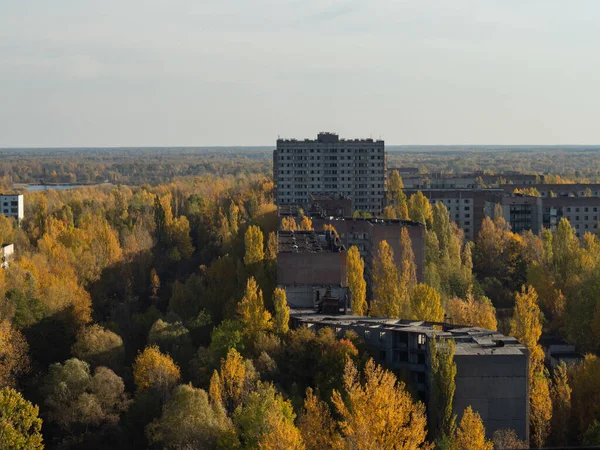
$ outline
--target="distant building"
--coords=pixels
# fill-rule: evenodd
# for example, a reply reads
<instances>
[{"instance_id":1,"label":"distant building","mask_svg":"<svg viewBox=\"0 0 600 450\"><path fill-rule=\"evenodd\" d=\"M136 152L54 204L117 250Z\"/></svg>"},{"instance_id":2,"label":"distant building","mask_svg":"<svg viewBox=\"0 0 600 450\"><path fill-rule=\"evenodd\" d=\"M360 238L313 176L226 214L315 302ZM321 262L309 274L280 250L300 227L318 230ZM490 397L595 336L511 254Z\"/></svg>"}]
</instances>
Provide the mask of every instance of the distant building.
<instances>
[{"instance_id":1,"label":"distant building","mask_svg":"<svg viewBox=\"0 0 600 450\"><path fill-rule=\"evenodd\" d=\"M502 184L500 187L508 193L512 193L516 189L524 189L533 187L538 190L542 198L559 197L600 197L600 184L579 184L581 183L573 184L521 184L515 183L517 184Z\"/></svg>"},{"instance_id":2,"label":"distant building","mask_svg":"<svg viewBox=\"0 0 600 450\"><path fill-rule=\"evenodd\" d=\"M388 167L386 170L388 176L393 172L395 171L399 173L399 175L403 176L412 175L418 175L420 170L416 167Z\"/></svg>"},{"instance_id":3,"label":"distant building","mask_svg":"<svg viewBox=\"0 0 600 450\"><path fill-rule=\"evenodd\" d=\"M383 208L385 181L385 153L383 141L370 139L340 139L338 135L333 133L319 133L316 140L277 139L277 149L273 153L273 168L275 187L275 201L278 206L289 204L306 205L310 202L310 194L327 192L344 195L351 199L353 210L380 215Z\"/></svg>"},{"instance_id":4,"label":"distant building","mask_svg":"<svg viewBox=\"0 0 600 450\"><path fill-rule=\"evenodd\" d=\"M438 202L444 203L449 212L450 220L455 222L459 228L463 230L465 239L471 241L475 239L481 227L483 220L486 216L493 216L495 205L500 204L505 194L502 189L405 189L404 191L407 197L420 191L425 195L433 206Z\"/></svg>"},{"instance_id":5,"label":"distant building","mask_svg":"<svg viewBox=\"0 0 600 450\"><path fill-rule=\"evenodd\" d=\"M433 173L411 175L413 174L402 175L404 187L408 189L472 189L488 187L499 187L501 183L507 183L509 182L528 187L543 182L544 177L538 175L513 172L490 175L483 172L463 173L454 173L432 172ZM483 186L479 183L483 181Z\"/></svg>"},{"instance_id":6,"label":"distant building","mask_svg":"<svg viewBox=\"0 0 600 450\"><path fill-rule=\"evenodd\" d=\"M513 232L518 233L531 230L535 235L541 231L543 224L543 207L541 198L523 195L506 195L501 201L504 219L510 224Z\"/></svg>"},{"instance_id":7,"label":"distant building","mask_svg":"<svg viewBox=\"0 0 600 450\"><path fill-rule=\"evenodd\" d=\"M543 209L543 227L554 230L561 218L567 218L575 230L577 236L582 237L587 232L596 233L600 216L600 197L551 197L542 199Z\"/></svg>"},{"instance_id":8,"label":"distant building","mask_svg":"<svg viewBox=\"0 0 600 450\"><path fill-rule=\"evenodd\" d=\"M14 244L2 244L0 248L0 267L3 269L8 267L10 262L14 257Z\"/></svg>"},{"instance_id":9,"label":"distant building","mask_svg":"<svg viewBox=\"0 0 600 450\"><path fill-rule=\"evenodd\" d=\"M24 198L22 194L0 194L0 210L3 215L10 218L10 217L14 218L19 223L24 217Z\"/></svg>"},{"instance_id":10,"label":"distant building","mask_svg":"<svg viewBox=\"0 0 600 450\"><path fill-rule=\"evenodd\" d=\"M486 429L487 436L491 437L496 430L509 428L514 429L521 440L529 441L528 350L514 338L505 336L500 333L480 328L394 319L385 319L357 316L338 316L318 314L302 311L292 311L291 322L293 327L305 326L317 330L323 327L331 327L341 338L349 329L361 337L375 360L402 375L404 379L410 380L411 385L425 403L429 403L431 369L429 349L429 341L436 336L454 340L456 347L454 360L457 368L454 413L460 418L466 407L470 406L480 414Z\"/></svg>"}]
</instances>

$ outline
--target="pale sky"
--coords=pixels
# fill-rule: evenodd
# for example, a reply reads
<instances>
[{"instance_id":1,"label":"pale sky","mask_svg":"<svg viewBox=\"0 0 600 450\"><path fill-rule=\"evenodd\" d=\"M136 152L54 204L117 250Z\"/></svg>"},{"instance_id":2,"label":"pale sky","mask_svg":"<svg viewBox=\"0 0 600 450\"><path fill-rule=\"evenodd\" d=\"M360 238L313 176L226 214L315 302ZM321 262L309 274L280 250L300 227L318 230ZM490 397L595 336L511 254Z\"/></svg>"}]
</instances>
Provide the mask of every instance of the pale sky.
<instances>
[{"instance_id":1,"label":"pale sky","mask_svg":"<svg viewBox=\"0 0 600 450\"><path fill-rule=\"evenodd\" d=\"M274 145L277 136L302 138L315 136L318 131L334 131L345 137L381 137L389 144L600 144L600 0L587 0L93 0L0 0L0 147L27 146L133 146Z\"/></svg>"}]
</instances>

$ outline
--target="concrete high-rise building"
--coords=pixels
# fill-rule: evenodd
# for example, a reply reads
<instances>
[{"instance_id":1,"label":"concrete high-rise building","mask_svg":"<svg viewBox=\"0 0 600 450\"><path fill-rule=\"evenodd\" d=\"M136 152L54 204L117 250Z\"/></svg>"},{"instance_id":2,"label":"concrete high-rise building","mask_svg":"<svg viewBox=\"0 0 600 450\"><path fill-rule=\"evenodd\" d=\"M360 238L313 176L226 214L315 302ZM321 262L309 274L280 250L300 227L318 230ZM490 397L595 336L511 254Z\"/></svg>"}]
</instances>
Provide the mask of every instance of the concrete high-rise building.
<instances>
[{"instance_id":1,"label":"concrete high-rise building","mask_svg":"<svg viewBox=\"0 0 600 450\"><path fill-rule=\"evenodd\" d=\"M19 223L24 217L24 204L23 195L19 194L0 194L0 213L7 217L13 217Z\"/></svg>"},{"instance_id":2,"label":"concrete high-rise building","mask_svg":"<svg viewBox=\"0 0 600 450\"><path fill-rule=\"evenodd\" d=\"M352 209L380 216L384 207L385 174L385 158L384 141L369 139L340 139L336 133L319 133L316 140L277 139L277 149L273 153L273 168L275 187L275 201L279 206L288 204L305 205L310 204L310 194L327 193L341 194L352 198Z\"/></svg>"}]
</instances>

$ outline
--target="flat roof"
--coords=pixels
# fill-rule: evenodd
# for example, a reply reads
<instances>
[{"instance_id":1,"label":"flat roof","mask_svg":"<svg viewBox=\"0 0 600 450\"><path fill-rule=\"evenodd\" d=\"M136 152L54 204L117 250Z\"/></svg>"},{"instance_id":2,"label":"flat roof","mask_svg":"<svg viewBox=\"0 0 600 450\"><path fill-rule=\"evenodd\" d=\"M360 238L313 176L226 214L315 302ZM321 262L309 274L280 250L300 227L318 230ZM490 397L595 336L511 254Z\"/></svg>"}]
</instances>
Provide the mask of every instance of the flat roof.
<instances>
[{"instance_id":1,"label":"flat roof","mask_svg":"<svg viewBox=\"0 0 600 450\"><path fill-rule=\"evenodd\" d=\"M346 315L334 315L318 314L311 310L292 309L289 315L303 323L324 326L362 327L366 329L377 331L398 331L424 334L429 337L436 336L454 340L456 347L455 355L520 355L527 354L526 348L515 337L506 336L499 332L478 327L401 319L378 318L374 317ZM445 331L433 327L446 327Z\"/></svg>"},{"instance_id":2,"label":"flat roof","mask_svg":"<svg viewBox=\"0 0 600 450\"><path fill-rule=\"evenodd\" d=\"M303 231L278 231L278 253L309 253L338 252L343 249L343 246L333 244L331 246L327 239L327 232Z\"/></svg>"}]
</instances>

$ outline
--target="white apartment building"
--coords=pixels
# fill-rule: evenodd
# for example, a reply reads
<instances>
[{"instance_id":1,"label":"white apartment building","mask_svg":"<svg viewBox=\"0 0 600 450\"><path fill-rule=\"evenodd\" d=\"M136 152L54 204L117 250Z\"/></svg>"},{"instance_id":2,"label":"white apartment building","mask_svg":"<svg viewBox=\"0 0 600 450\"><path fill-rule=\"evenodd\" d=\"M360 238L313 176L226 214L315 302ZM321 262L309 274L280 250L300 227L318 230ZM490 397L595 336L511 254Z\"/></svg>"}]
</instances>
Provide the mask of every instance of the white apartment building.
<instances>
[{"instance_id":1,"label":"white apartment building","mask_svg":"<svg viewBox=\"0 0 600 450\"><path fill-rule=\"evenodd\" d=\"M384 206L385 176L385 153L383 140L363 139L340 139L338 135L333 133L319 133L316 140L277 139L277 149L273 153L273 167L275 187L275 200L278 206L289 204L308 205L310 194L327 192L340 194L350 197L352 201L352 209L377 215L381 214Z\"/></svg>"},{"instance_id":2,"label":"white apartment building","mask_svg":"<svg viewBox=\"0 0 600 450\"><path fill-rule=\"evenodd\" d=\"M19 223L24 217L24 200L23 195L19 194L12 194L10 195L0 194L0 213L7 217L13 217Z\"/></svg>"}]
</instances>

